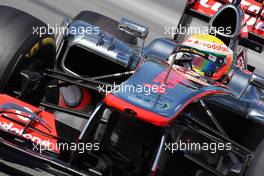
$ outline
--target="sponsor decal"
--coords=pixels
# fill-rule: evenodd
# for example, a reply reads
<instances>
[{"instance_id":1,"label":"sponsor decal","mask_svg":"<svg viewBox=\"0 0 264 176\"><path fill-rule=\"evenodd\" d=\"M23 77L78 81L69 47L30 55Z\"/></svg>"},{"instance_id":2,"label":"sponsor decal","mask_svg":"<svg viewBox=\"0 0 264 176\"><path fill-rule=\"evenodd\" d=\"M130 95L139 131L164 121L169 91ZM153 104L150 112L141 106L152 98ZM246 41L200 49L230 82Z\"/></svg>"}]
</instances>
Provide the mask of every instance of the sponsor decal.
<instances>
[{"instance_id":1,"label":"sponsor decal","mask_svg":"<svg viewBox=\"0 0 264 176\"><path fill-rule=\"evenodd\" d=\"M246 13L254 14L255 15L259 13L262 7L262 4L255 1L250 1L242 0L241 2L241 6Z\"/></svg>"},{"instance_id":2,"label":"sponsor decal","mask_svg":"<svg viewBox=\"0 0 264 176\"><path fill-rule=\"evenodd\" d=\"M0 130L12 133L12 134L29 140L33 142L33 144L37 144L42 147L48 148L48 147L57 145L57 138L56 140L57 134L55 120L56 120L54 114L49 113L45 111L43 111L36 107L30 105L26 103L14 98L4 94L0 94L0 105L9 104L15 104L21 107L22 108L16 109L7 109L4 113L0 114ZM33 130L30 128L26 128L28 129L24 130L25 126L30 122L30 113L24 112L20 109L25 109L29 112L38 112L39 117L43 119L52 128L48 129L44 126L43 125L33 121L30 127L31 127L37 130ZM57 150L53 150L54 153L59 153L61 152ZM49 134L50 135L45 135L45 134ZM14 120L9 120L12 119Z\"/></svg>"},{"instance_id":3,"label":"sponsor decal","mask_svg":"<svg viewBox=\"0 0 264 176\"><path fill-rule=\"evenodd\" d=\"M167 89L168 88L174 88L178 83L183 81L184 79L184 77L176 72L177 71L172 70L170 73L170 74L167 79L167 81L166 78L168 73L168 70L164 71L163 71L156 76L153 81L155 83L160 83L161 85L165 85ZM162 92L166 93L166 89ZM166 83L165 82L166 79Z\"/></svg>"},{"instance_id":4,"label":"sponsor decal","mask_svg":"<svg viewBox=\"0 0 264 176\"><path fill-rule=\"evenodd\" d=\"M190 81L197 83L204 86L210 86L205 79L201 78L201 75L191 70L186 70L181 67L177 65L174 65L173 68L178 71L176 72L183 76Z\"/></svg>"},{"instance_id":5,"label":"sponsor decal","mask_svg":"<svg viewBox=\"0 0 264 176\"><path fill-rule=\"evenodd\" d=\"M260 20L259 20L257 24L255 25L254 32L256 32L262 35L264 35L264 21Z\"/></svg>"},{"instance_id":6,"label":"sponsor decal","mask_svg":"<svg viewBox=\"0 0 264 176\"><path fill-rule=\"evenodd\" d=\"M246 22L247 28L248 30L252 30L254 26L254 25L256 22L256 20L257 18L248 14L245 14L244 18L243 22L244 20L243 24L244 23Z\"/></svg>"},{"instance_id":7,"label":"sponsor decal","mask_svg":"<svg viewBox=\"0 0 264 176\"><path fill-rule=\"evenodd\" d=\"M194 48L189 48L183 47L179 49L181 50L179 51L184 52L196 54L203 57L207 57L207 54Z\"/></svg>"},{"instance_id":8,"label":"sponsor decal","mask_svg":"<svg viewBox=\"0 0 264 176\"><path fill-rule=\"evenodd\" d=\"M219 2L216 0L198 0L196 6L195 5L194 9L199 11L203 10L205 12L212 12L207 15L213 16L215 12L216 12L222 7L223 3ZM261 9L262 4L255 1L249 0L242 0L241 3L242 8L246 11L245 12L256 15L257 14L258 14ZM228 0L227 3L233 2L232 1L232 0Z\"/></svg>"},{"instance_id":9,"label":"sponsor decal","mask_svg":"<svg viewBox=\"0 0 264 176\"><path fill-rule=\"evenodd\" d=\"M217 57L210 54L209 53L208 60L209 60L213 62L216 62L217 58Z\"/></svg>"},{"instance_id":10,"label":"sponsor decal","mask_svg":"<svg viewBox=\"0 0 264 176\"><path fill-rule=\"evenodd\" d=\"M258 34L263 35L264 30L263 26L264 26L263 21L264 15L264 11L262 8L262 4L254 0L242 0L241 2L241 6L245 12L245 22L246 20L248 30L252 30L255 29L254 32ZM223 5L223 3L219 2L216 0L198 0L193 7L193 9L199 12L209 16L212 17ZM258 13L261 13L261 19L257 20L256 15L260 14ZM232 0L225 0L226 3L228 3L232 2ZM241 31L245 33L245 28L244 31Z\"/></svg>"},{"instance_id":11,"label":"sponsor decal","mask_svg":"<svg viewBox=\"0 0 264 176\"><path fill-rule=\"evenodd\" d=\"M14 125L14 123L10 122L11 123L4 122L0 122L0 128L6 131L15 133L16 135L24 137L24 138L29 140L41 146L43 146L49 148L52 143L51 142L47 140L43 140L40 138L31 134L27 133L23 133L23 129L16 128Z\"/></svg>"},{"instance_id":12,"label":"sponsor decal","mask_svg":"<svg viewBox=\"0 0 264 176\"><path fill-rule=\"evenodd\" d=\"M228 47L224 46L226 45L216 43L214 42L209 42L202 40L194 39L190 38L186 41L187 45L189 42L193 47L193 44L199 47L200 48L205 48L207 50L216 50L220 52L228 52Z\"/></svg>"},{"instance_id":13,"label":"sponsor decal","mask_svg":"<svg viewBox=\"0 0 264 176\"><path fill-rule=\"evenodd\" d=\"M187 70L182 68L182 67L177 65L173 65L173 69L170 73L170 74L166 83L166 88L170 89L175 88L175 86L181 82L184 83L189 83L185 81L187 80L192 81L204 86L208 86L211 84L206 83L206 81L201 78L199 74L191 70ZM164 71L155 77L153 81L157 83L160 83L164 84L164 82L168 72L166 71ZM198 77L198 78L195 77L199 76ZM166 95L166 92L165 93Z\"/></svg>"}]
</instances>

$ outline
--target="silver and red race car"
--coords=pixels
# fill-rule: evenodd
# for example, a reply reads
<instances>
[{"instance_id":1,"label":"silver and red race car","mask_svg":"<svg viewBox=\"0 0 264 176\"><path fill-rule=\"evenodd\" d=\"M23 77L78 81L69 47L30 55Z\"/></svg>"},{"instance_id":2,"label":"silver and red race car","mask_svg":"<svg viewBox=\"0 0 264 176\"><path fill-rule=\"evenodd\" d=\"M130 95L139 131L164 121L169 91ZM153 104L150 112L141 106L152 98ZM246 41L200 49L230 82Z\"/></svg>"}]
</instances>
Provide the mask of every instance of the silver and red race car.
<instances>
[{"instance_id":1,"label":"silver and red race car","mask_svg":"<svg viewBox=\"0 0 264 176\"><path fill-rule=\"evenodd\" d=\"M173 39L163 38L155 39L145 46L145 40L149 32L148 28L125 19L118 22L110 18L91 11L83 11L71 20L65 18L55 39L52 30L43 22L28 14L12 7L0 6L0 135L0 158L15 163L23 163L28 166L33 163L55 175L149 175L172 176L176 175L197 176L262 176L264 172L263 164L264 160L264 77L254 73L254 67L247 65L246 48L262 53L264 37L263 1L192 0L188 2L177 28L189 27L193 17L209 21L208 34L199 34L189 37L185 34L177 33Z\"/></svg>"}]
</instances>

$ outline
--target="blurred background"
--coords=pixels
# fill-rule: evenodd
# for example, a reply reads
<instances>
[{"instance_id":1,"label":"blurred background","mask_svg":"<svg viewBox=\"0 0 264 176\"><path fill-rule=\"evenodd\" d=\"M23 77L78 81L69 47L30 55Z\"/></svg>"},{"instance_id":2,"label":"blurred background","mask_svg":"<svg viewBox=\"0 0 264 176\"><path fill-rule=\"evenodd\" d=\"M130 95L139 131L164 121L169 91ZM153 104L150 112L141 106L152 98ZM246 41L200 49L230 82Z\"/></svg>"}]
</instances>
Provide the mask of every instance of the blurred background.
<instances>
[{"instance_id":1,"label":"blurred background","mask_svg":"<svg viewBox=\"0 0 264 176\"><path fill-rule=\"evenodd\" d=\"M72 18L76 15L83 10L89 10L98 12L115 19L119 21L123 17L133 20L150 28L150 34L146 42L148 42L155 38L160 37L172 37L164 30L169 27L176 27L179 20L180 16L183 11L185 6L186 0L55 0L1 0L0 5L5 5L12 6L25 11L39 18L45 22L51 25L60 25L62 20L65 16ZM257 71L264 75L264 54L254 53L256 52L249 51L248 55L249 57L249 63L257 68ZM198 26L203 26L207 24L196 21L191 25Z\"/></svg>"}]
</instances>

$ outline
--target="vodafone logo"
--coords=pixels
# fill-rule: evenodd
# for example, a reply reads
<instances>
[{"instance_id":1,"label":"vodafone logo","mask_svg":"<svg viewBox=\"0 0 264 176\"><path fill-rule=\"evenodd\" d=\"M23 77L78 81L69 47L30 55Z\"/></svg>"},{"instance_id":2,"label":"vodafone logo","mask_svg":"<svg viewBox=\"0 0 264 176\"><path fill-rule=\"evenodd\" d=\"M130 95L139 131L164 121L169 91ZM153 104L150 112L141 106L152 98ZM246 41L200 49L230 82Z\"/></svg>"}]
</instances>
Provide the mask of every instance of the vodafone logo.
<instances>
[{"instance_id":1,"label":"vodafone logo","mask_svg":"<svg viewBox=\"0 0 264 176\"><path fill-rule=\"evenodd\" d=\"M227 52L228 51L227 47L224 46L220 44L215 44L214 42L214 44L203 42L201 42L203 47L210 49L217 50L224 52Z\"/></svg>"},{"instance_id":2,"label":"vodafone logo","mask_svg":"<svg viewBox=\"0 0 264 176\"><path fill-rule=\"evenodd\" d=\"M40 139L39 137L33 136L30 134L26 134L28 133L21 134L23 133L23 129L21 129L15 128L13 123L0 122L0 128L6 131L13 132L20 136L21 136L27 139L32 141L32 142L37 144L41 146L47 147L48 148L53 144L48 141Z\"/></svg>"},{"instance_id":3,"label":"vodafone logo","mask_svg":"<svg viewBox=\"0 0 264 176\"><path fill-rule=\"evenodd\" d=\"M200 47L210 50L216 50L220 52L228 52L228 48L224 45L210 42L200 40L196 40L190 39L186 42L189 43L191 43L191 45L194 44L198 46L199 47Z\"/></svg>"}]
</instances>

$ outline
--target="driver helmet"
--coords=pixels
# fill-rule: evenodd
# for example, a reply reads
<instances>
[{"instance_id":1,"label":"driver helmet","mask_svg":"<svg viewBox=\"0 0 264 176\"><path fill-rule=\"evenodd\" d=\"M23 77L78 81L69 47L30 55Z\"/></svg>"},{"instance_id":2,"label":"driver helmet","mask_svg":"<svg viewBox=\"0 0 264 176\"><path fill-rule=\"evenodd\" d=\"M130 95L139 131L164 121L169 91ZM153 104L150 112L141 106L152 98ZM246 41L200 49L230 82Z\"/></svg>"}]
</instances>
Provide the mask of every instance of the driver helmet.
<instances>
[{"instance_id":1,"label":"driver helmet","mask_svg":"<svg viewBox=\"0 0 264 176\"><path fill-rule=\"evenodd\" d=\"M193 70L199 74L203 76L207 76L211 77L211 79L215 80L219 80L225 78L228 74L232 65L233 61L233 54L232 50L227 47L220 39L212 35L206 34L196 34L189 37L183 44L180 48L180 52L186 55L190 58L191 65Z\"/></svg>"}]
</instances>

